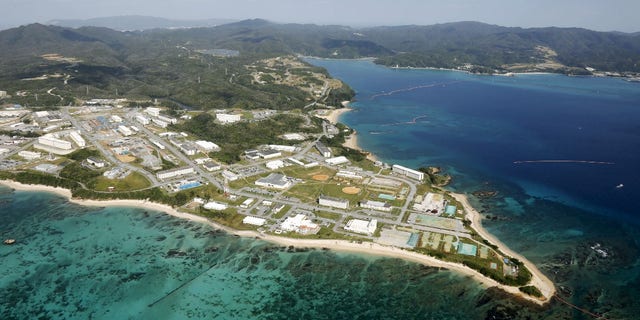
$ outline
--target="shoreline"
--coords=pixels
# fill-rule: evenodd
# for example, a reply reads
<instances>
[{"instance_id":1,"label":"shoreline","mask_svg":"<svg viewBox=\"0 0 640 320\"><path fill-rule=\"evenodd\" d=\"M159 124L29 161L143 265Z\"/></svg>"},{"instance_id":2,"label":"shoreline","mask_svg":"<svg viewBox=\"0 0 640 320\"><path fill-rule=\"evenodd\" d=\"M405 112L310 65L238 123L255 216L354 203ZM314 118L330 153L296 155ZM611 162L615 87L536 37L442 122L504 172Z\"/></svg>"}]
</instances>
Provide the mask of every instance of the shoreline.
<instances>
[{"instance_id":1,"label":"shoreline","mask_svg":"<svg viewBox=\"0 0 640 320\"><path fill-rule=\"evenodd\" d=\"M358 143L358 136L356 131L354 129L354 132L345 139L345 141L342 145L349 148L357 150L366 154L366 158L374 163L380 160L376 156L370 152L364 150Z\"/></svg>"},{"instance_id":2,"label":"shoreline","mask_svg":"<svg viewBox=\"0 0 640 320\"><path fill-rule=\"evenodd\" d=\"M343 102L343 107L338 109L334 109L330 110L327 114L321 115L316 115L316 117L327 120L328 121L332 124L334 125L338 123L341 116L346 113L351 111L354 110L350 108L348 102L347 103Z\"/></svg>"},{"instance_id":3,"label":"shoreline","mask_svg":"<svg viewBox=\"0 0 640 320\"><path fill-rule=\"evenodd\" d=\"M376 162L380 160L373 154L364 150L358 143L358 138L357 133L355 130L352 134L345 138L345 141L342 146L357 150L366 154L366 158L371 161ZM343 108L331 110L328 114L321 116L317 116L327 120L334 125L340 122L340 117L344 114L353 110L349 105L349 101L342 101Z\"/></svg>"},{"instance_id":4,"label":"shoreline","mask_svg":"<svg viewBox=\"0 0 640 320\"><path fill-rule=\"evenodd\" d=\"M0 180L0 184L15 190L49 192L65 197L71 203L87 206L119 206L134 207L159 211L178 218L206 224L214 228L222 230L230 234L246 237L251 237L280 245L301 247L322 248L343 252L363 254L396 258L418 263L425 265L454 271L474 279L486 287L497 287L516 296L539 305L543 305L549 302L555 292L555 288L552 282L547 278L528 260L512 251L481 227L479 223L481 217L479 213L471 207L465 195L459 194L453 194L463 205L472 219L474 228L477 232L490 241L498 245L500 250L521 260L530 270L532 274L531 284L536 286L544 294L544 299L539 299L522 293L518 287L503 285L473 269L460 264L436 259L436 258L399 248L386 246L375 243L357 243L344 240L298 239L263 234L256 231L248 231L236 230L216 223L204 217L188 213L181 212L170 206L143 200L94 200L74 199L70 190L62 188L42 185L29 185L10 180Z\"/></svg>"},{"instance_id":5,"label":"shoreline","mask_svg":"<svg viewBox=\"0 0 640 320\"><path fill-rule=\"evenodd\" d=\"M512 250L506 245L482 226L482 216L470 203L467 195L459 193L451 192L450 193L456 200L460 202L467 213L467 217L471 222L471 228L477 232L482 238L497 246L499 250L505 254L517 259L521 261L527 268L531 272L532 276L530 284L535 286L542 292L543 296L550 298L557 293L554 283L538 269L536 265L520 254Z\"/></svg>"}]
</instances>

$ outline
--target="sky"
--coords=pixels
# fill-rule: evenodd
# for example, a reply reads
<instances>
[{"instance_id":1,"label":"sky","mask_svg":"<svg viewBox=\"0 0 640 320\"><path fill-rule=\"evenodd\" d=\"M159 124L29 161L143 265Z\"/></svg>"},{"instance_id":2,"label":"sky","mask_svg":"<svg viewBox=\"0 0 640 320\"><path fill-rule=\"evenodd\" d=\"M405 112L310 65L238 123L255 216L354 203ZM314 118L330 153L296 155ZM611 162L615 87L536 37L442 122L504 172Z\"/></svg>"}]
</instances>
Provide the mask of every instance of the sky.
<instances>
[{"instance_id":1,"label":"sky","mask_svg":"<svg viewBox=\"0 0 640 320\"><path fill-rule=\"evenodd\" d=\"M354 26L404 25L409 24L426 25L459 21L477 21L505 26L520 27L578 27L601 31L640 32L640 0L635 0L0 0L0 29L36 22L44 23L59 19L83 19L108 16L139 15L179 19L199 19L218 18L241 19L261 18L276 22L289 23L336 24Z\"/></svg>"}]
</instances>

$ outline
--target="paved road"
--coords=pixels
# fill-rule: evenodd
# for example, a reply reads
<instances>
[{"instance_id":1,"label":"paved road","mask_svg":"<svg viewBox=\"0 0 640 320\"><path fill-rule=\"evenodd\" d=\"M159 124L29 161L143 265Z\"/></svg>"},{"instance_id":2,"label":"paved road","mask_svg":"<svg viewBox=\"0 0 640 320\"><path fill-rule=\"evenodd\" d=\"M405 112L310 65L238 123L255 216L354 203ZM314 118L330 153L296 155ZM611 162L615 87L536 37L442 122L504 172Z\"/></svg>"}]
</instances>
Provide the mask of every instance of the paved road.
<instances>
[{"instance_id":1,"label":"paved road","mask_svg":"<svg viewBox=\"0 0 640 320\"><path fill-rule=\"evenodd\" d=\"M196 172L200 177L204 178L215 186L219 189L224 189L222 183L217 180L209 173L204 171L203 168L198 165L184 154L178 150L175 146L168 142L164 143L167 150L169 150L173 155L177 157L182 161L189 166L193 167ZM162 139L154 133L145 127L140 124L139 128L149 139L153 139L157 141L162 141Z\"/></svg>"},{"instance_id":2,"label":"paved road","mask_svg":"<svg viewBox=\"0 0 640 320\"><path fill-rule=\"evenodd\" d=\"M365 220L375 218L381 223L413 228L417 230L437 232L462 237L470 237L465 230L449 230L432 227L414 225L402 222L402 219L409 209L410 202L416 195L417 191L416 182L407 178L396 176L381 175L369 172L364 172L365 176L371 178L377 177L396 181L409 186L409 190L406 199L397 216L387 213L364 209L353 208L349 210L345 210L305 203L284 196L285 191L267 191L263 194L258 194L244 190L229 190L235 194L256 199L251 208L238 210L245 214L249 214L260 206L264 200L291 206L290 212L303 211L313 212L321 211L339 214L340 218L336 221L315 216L320 223L334 223L334 231L347 234L343 229L347 216ZM166 150L189 166L193 167L202 180L207 181L220 189L224 189L223 184L212 174L206 171L196 164L188 157L170 143L165 142ZM121 163L105 148L80 126L77 120L68 113L68 109L64 108L63 117L70 120L72 124L86 136L90 142L94 145L113 163ZM310 157L322 162L323 158L309 153L314 146L316 141L327 135L326 126L323 126L323 133L319 135L315 141L309 143L293 156L296 157ZM143 169L127 164L120 164L126 168L144 174L156 186L162 185L153 174ZM140 131L146 135L148 139L160 141L164 140L147 128L139 125ZM243 169L254 167L259 167L271 159L259 161L248 165L236 165L229 168ZM135 122L134 118L135 110L128 113L127 117L131 122ZM328 166L333 169L340 170L339 166ZM270 213L263 214L268 217Z\"/></svg>"},{"instance_id":3,"label":"paved road","mask_svg":"<svg viewBox=\"0 0 640 320\"><path fill-rule=\"evenodd\" d=\"M122 162L118 159L98 141L94 138L93 134L89 133L80 125L78 120L74 117L70 115L68 111L68 107L64 107L66 108L62 108L62 117L70 121L75 128L77 130L92 144L101 152L103 156L107 158L109 161L115 165L120 166L132 171L140 173L146 177L151 181L153 186L158 186L161 184L158 180L155 175L141 168L132 165L127 163Z\"/></svg>"}]
</instances>

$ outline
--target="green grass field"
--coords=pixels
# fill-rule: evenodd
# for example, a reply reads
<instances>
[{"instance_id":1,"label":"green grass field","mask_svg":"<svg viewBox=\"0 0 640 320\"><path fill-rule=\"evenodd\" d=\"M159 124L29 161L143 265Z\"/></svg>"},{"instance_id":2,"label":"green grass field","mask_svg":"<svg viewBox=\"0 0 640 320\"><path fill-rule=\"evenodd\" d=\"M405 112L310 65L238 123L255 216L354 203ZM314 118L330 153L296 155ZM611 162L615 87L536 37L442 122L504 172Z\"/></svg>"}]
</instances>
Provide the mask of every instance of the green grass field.
<instances>
[{"instance_id":1,"label":"green grass field","mask_svg":"<svg viewBox=\"0 0 640 320\"><path fill-rule=\"evenodd\" d=\"M286 175L296 178L308 180L312 180L313 175L325 175L329 176L329 178L333 177L336 173L336 171L326 167L320 166L309 168L305 168L297 165L295 166L290 166L279 171Z\"/></svg>"},{"instance_id":2,"label":"green grass field","mask_svg":"<svg viewBox=\"0 0 640 320\"><path fill-rule=\"evenodd\" d=\"M314 213L316 214L315 215L322 218L329 219L336 221L338 221L342 216L341 214L330 212L322 211L318 211Z\"/></svg>"},{"instance_id":3,"label":"green grass field","mask_svg":"<svg viewBox=\"0 0 640 320\"><path fill-rule=\"evenodd\" d=\"M114 187L114 191L130 191L143 189L151 186L151 185L147 178L140 174L141 173L133 172L123 179L108 179L102 176L96 178L95 190L100 191L109 191L109 187Z\"/></svg>"}]
</instances>

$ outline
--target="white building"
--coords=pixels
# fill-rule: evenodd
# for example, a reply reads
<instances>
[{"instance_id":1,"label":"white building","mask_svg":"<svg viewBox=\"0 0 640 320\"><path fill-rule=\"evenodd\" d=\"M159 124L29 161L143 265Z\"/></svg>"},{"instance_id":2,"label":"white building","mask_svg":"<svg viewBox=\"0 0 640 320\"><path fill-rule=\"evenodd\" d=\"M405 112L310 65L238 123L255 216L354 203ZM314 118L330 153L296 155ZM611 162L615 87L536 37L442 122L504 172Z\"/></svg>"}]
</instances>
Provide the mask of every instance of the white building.
<instances>
[{"instance_id":1,"label":"white building","mask_svg":"<svg viewBox=\"0 0 640 320\"><path fill-rule=\"evenodd\" d=\"M257 226L262 226L266 223L266 219L255 217L249 216L245 216L247 217L243 218L243 223Z\"/></svg>"},{"instance_id":2,"label":"white building","mask_svg":"<svg viewBox=\"0 0 640 320\"><path fill-rule=\"evenodd\" d=\"M221 165L212 161L207 161L202 164L202 165L206 170L211 172L212 171L220 170L222 168Z\"/></svg>"},{"instance_id":3,"label":"white building","mask_svg":"<svg viewBox=\"0 0 640 320\"><path fill-rule=\"evenodd\" d=\"M180 167L182 168L177 168L158 172L156 173L157 177L157 178L162 180L180 176L184 175L193 174L195 173L195 170L191 167Z\"/></svg>"},{"instance_id":4,"label":"white building","mask_svg":"<svg viewBox=\"0 0 640 320\"><path fill-rule=\"evenodd\" d=\"M389 212L393 209L392 208L388 203L378 201L366 200L361 202L360 203L360 207L379 211Z\"/></svg>"},{"instance_id":5,"label":"white building","mask_svg":"<svg viewBox=\"0 0 640 320\"><path fill-rule=\"evenodd\" d=\"M349 201L345 199L343 199L321 195L318 200L319 205L333 207L343 209L347 209L349 206Z\"/></svg>"},{"instance_id":6,"label":"white building","mask_svg":"<svg viewBox=\"0 0 640 320\"><path fill-rule=\"evenodd\" d=\"M259 179L255 182L256 185L264 187L277 189L281 190L290 187L292 183L289 178L282 174L276 173L271 173L269 176Z\"/></svg>"},{"instance_id":7,"label":"white building","mask_svg":"<svg viewBox=\"0 0 640 320\"><path fill-rule=\"evenodd\" d=\"M41 158L41 153L39 152L25 151L21 151L17 154L21 157L27 160L35 160Z\"/></svg>"},{"instance_id":8,"label":"white building","mask_svg":"<svg viewBox=\"0 0 640 320\"><path fill-rule=\"evenodd\" d=\"M162 121L172 124L177 124L177 119L175 118L162 115L158 115L157 118Z\"/></svg>"},{"instance_id":9,"label":"white building","mask_svg":"<svg viewBox=\"0 0 640 320\"><path fill-rule=\"evenodd\" d=\"M38 143L42 145L56 148L64 150L71 150L72 146L71 142L64 140L59 139L49 134L48 134L38 138Z\"/></svg>"},{"instance_id":10,"label":"white building","mask_svg":"<svg viewBox=\"0 0 640 320\"><path fill-rule=\"evenodd\" d=\"M274 214L279 212L286 207L285 206L284 204L279 204L277 205L272 209L272 213L274 213Z\"/></svg>"},{"instance_id":11,"label":"white building","mask_svg":"<svg viewBox=\"0 0 640 320\"><path fill-rule=\"evenodd\" d=\"M243 202L240 206L242 208L247 208L256 200L252 198L249 198L244 201Z\"/></svg>"},{"instance_id":12,"label":"white building","mask_svg":"<svg viewBox=\"0 0 640 320\"><path fill-rule=\"evenodd\" d=\"M446 200L444 198L443 194L432 193L430 192L424 196L423 200L419 203L415 203L413 206L414 210L426 212L434 214L438 214L442 213L444 209L446 204Z\"/></svg>"},{"instance_id":13,"label":"white building","mask_svg":"<svg viewBox=\"0 0 640 320\"><path fill-rule=\"evenodd\" d=\"M330 158L332 155L331 150L322 143L323 142L318 141L315 145L316 148L322 156L326 158Z\"/></svg>"},{"instance_id":14,"label":"white building","mask_svg":"<svg viewBox=\"0 0 640 320\"><path fill-rule=\"evenodd\" d=\"M394 164L392 167L392 171L395 173L409 177L420 181L424 180L424 173L416 170L411 169L398 165Z\"/></svg>"},{"instance_id":15,"label":"white building","mask_svg":"<svg viewBox=\"0 0 640 320\"><path fill-rule=\"evenodd\" d=\"M314 161L312 162L311 162L304 164L304 168L309 168L319 166L319 163Z\"/></svg>"},{"instance_id":16,"label":"white building","mask_svg":"<svg viewBox=\"0 0 640 320\"><path fill-rule=\"evenodd\" d=\"M327 164L334 165L338 165L347 163L351 163L350 162L346 157L342 156L339 156L337 157L325 159L325 161Z\"/></svg>"},{"instance_id":17,"label":"white building","mask_svg":"<svg viewBox=\"0 0 640 320\"><path fill-rule=\"evenodd\" d=\"M205 152L219 151L220 149L220 147L216 144L212 142L208 141L200 140L195 142L196 145L201 151L207 153Z\"/></svg>"},{"instance_id":18,"label":"white building","mask_svg":"<svg viewBox=\"0 0 640 320\"><path fill-rule=\"evenodd\" d=\"M116 115L112 115L110 119L111 119L111 122L118 123L124 122L123 121L123 120L120 116Z\"/></svg>"},{"instance_id":19,"label":"white building","mask_svg":"<svg viewBox=\"0 0 640 320\"><path fill-rule=\"evenodd\" d=\"M145 109L145 112L150 115L156 117L158 117L160 114L161 109L159 108L153 107L149 107Z\"/></svg>"},{"instance_id":20,"label":"white building","mask_svg":"<svg viewBox=\"0 0 640 320\"><path fill-rule=\"evenodd\" d=\"M133 135L133 131L127 127L123 125L119 125L117 130L125 137Z\"/></svg>"},{"instance_id":21,"label":"white building","mask_svg":"<svg viewBox=\"0 0 640 320\"><path fill-rule=\"evenodd\" d=\"M293 158L288 158L287 160L294 164L301 165L299 166L303 166L306 164L301 161L297 159Z\"/></svg>"},{"instance_id":22,"label":"white building","mask_svg":"<svg viewBox=\"0 0 640 320\"><path fill-rule=\"evenodd\" d=\"M150 124L150 119L141 114L139 114L135 116L135 119L140 123L145 126L149 124Z\"/></svg>"},{"instance_id":23,"label":"white building","mask_svg":"<svg viewBox=\"0 0 640 320\"><path fill-rule=\"evenodd\" d=\"M106 166L107 164L106 162L100 159L93 157L88 157L87 160L88 163L98 168L102 168Z\"/></svg>"},{"instance_id":24,"label":"white building","mask_svg":"<svg viewBox=\"0 0 640 320\"><path fill-rule=\"evenodd\" d=\"M216 119L222 123L224 124L233 123L241 121L241 115L239 114L231 114L221 113L217 113L216 115Z\"/></svg>"},{"instance_id":25,"label":"white building","mask_svg":"<svg viewBox=\"0 0 640 320\"><path fill-rule=\"evenodd\" d=\"M222 173L223 178L229 181L234 181L239 179L239 176L236 174L230 171L226 170L225 169Z\"/></svg>"},{"instance_id":26,"label":"white building","mask_svg":"<svg viewBox=\"0 0 640 320\"><path fill-rule=\"evenodd\" d=\"M307 139L302 135L298 133L290 133L282 135L283 139L291 141L291 140L295 140L300 141Z\"/></svg>"},{"instance_id":27,"label":"white building","mask_svg":"<svg viewBox=\"0 0 640 320\"><path fill-rule=\"evenodd\" d=\"M7 92L5 91L0 91L0 98L4 98L7 97Z\"/></svg>"},{"instance_id":28,"label":"white building","mask_svg":"<svg viewBox=\"0 0 640 320\"><path fill-rule=\"evenodd\" d=\"M377 220L375 219L368 221L356 219L351 219L353 220L348 221L344 229L351 232L369 235L370 236L374 234L376 230L377 226Z\"/></svg>"},{"instance_id":29,"label":"white building","mask_svg":"<svg viewBox=\"0 0 640 320\"><path fill-rule=\"evenodd\" d=\"M297 148L295 146L279 145L269 145L268 147L271 149L279 151L292 153L296 151Z\"/></svg>"},{"instance_id":30,"label":"white building","mask_svg":"<svg viewBox=\"0 0 640 320\"><path fill-rule=\"evenodd\" d=\"M284 167L285 165L283 161L281 160L272 160L274 161L270 161L265 164L266 167L271 170L276 170Z\"/></svg>"},{"instance_id":31,"label":"white building","mask_svg":"<svg viewBox=\"0 0 640 320\"><path fill-rule=\"evenodd\" d=\"M178 146L181 150L181 151L187 155L192 156L196 154L197 150L197 149L193 144L189 143L183 143L178 145Z\"/></svg>"},{"instance_id":32,"label":"white building","mask_svg":"<svg viewBox=\"0 0 640 320\"><path fill-rule=\"evenodd\" d=\"M211 161L212 161L212 159L207 157L202 157L204 158L198 158L194 159L194 162L197 164L201 165L206 162Z\"/></svg>"},{"instance_id":33,"label":"white building","mask_svg":"<svg viewBox=\"0 0 640 320\"><path fill-rule=\"evenodd\" d=\"M148 140L157 147L162 150L164 150L166 147L164 145L157 141L152 139Z\"/></svg>"},{"instance_id":34,"label":"white building","mask_svg":"<svg viewBox=\"0 0 640 320\"><path fill-rule=\"evenodd\" d=\"M223 203L214 201L210 201L203 205L203 208L208 210L221 211L226 210L228 207L228 205Z\"/></svg>"},{"instance_id":35,"label":"white building","mask_svg":"<svg viewBox=\"0 0 640 320\"><path fill-rule=\"evenodd\" d=\"M166 122L155 118L151 119L151 120L153 123L155 125L162 128L167 128L169 124L169 123Z\"/></svg>"},{"instance_id":36,"label":"white building","mask_svg":"<svg viewBox=\"0 0 640 320\"><path fill-rule=\"evenodd\" d=\"M287 217L283 223L282 221L280 228L285 231L292 231L304 234L313 233L319 231L319 226L311 221L308 217L303 214L298 214L293 217Z\"/></svg>"},{"instance_id":37,"label":"white building","mask_svg":"<svg viewBox=\"0 0 640 320\"><path fill-rule=\"evenodd\" d=\"M2 110L4 111L0 111L0 118L18 118L23 116L29 113L28 111L22 110Z\"/></svg>"},{"instance_id":38,"label":"white building","mask_svg":"<svg viewBox=\"0 0 640 320\"><path fill-rule=\"evenodd\" d=\"M80 147L82 148L86 146L86 143L84 139L83 139L78 131L71 131L69 135L72 140Z\"/></svg>"},{"instance_id":39,"label":"white building","mask_svg":"<svg viewBox=\"0 0 640 320\"><path fill-rule=\"evenodd\" d=\"M268 150L261 150L257 153L259 157L265 159L269 159L278 157L282 156L281 152L276 150L270 149L266 149Z\"/></svg>"},{"instance_id":40,"label":"white building","mask_svg":"<svg viewBox=\"0 0 640 320\"><path fill-rule=\"evenodd\" d=\"M352 171L342 170L340 170L336 175L336 176L349 179L363 179L363 176L360 175Z\"/></svg>"}]
</instances>

